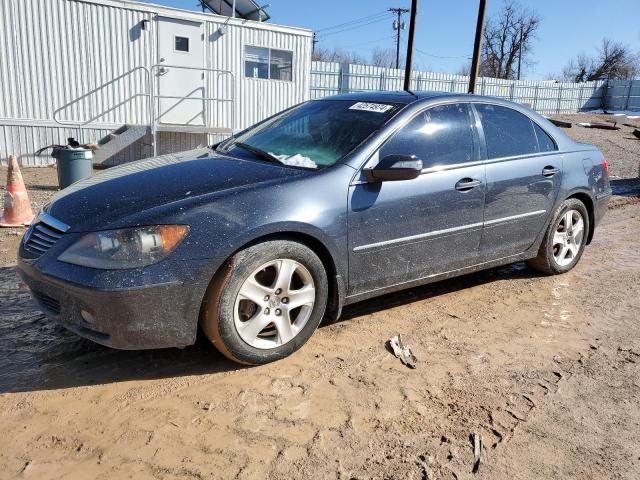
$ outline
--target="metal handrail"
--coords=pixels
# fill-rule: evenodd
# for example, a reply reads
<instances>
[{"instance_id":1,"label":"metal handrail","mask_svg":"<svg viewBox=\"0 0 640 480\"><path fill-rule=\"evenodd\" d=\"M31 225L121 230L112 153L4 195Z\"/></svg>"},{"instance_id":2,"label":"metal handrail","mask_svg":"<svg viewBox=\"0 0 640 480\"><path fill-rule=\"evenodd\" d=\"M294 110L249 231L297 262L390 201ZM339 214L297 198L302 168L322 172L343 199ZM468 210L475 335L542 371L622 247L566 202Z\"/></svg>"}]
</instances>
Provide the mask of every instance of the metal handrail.
<instances>
[{"instance_id":1,"label":"metal handrail","mask_svg":"<svg viewBox=\"0 0 640 480\"><path fill-rule=\"evenodd\" d=\"M203 104L203 122L206 126L208 119L208 114L206 106L208 101L223 102L229 102L233 103L235 99L235 75L229 70L225 70L202 67L194 67L166 64L155 64L150 67L151 74L149 78L149 91L152 92L152 100L153 104L151 124L153 139L154 156L157 156L157 148L155 140L157 131L158 121L162 115L156 115L155 108L156 103L161 99L174 99L183 101L188 100L202 100ZM215 82L219 82L222 76L227 75L231 77L231 98L206 97L176 96L155 94L153 78L161 74L160 69L172 69L170 68L197 71L205 73L216 73ZM233 108L231 110L231 128L235 128L235 112ZM203 80L206 88L206 79ZM157 70L157 74L153 73Z\"/></svg>"},{"instance_id":2,"label":"metal handrail","mask_svg":"<svg viewBox=\"0 0 640 480\"><path fill-rule=\"evenodd\" d=\"M175 65L155 64L149 68L142 66L135 67L104 84L95 88L53 111L53 120L60 125L69 126L85 127L125 104L139 97L146 97L148 101L148 124L151 129L153 141L153 154L157 157L157 141L158 121L160 117L155 110L156 103L161 99L192 100L201 100L203 104L203 122L206 127L209 118L205 102L235 102L235 76L232 71L202 67L191 67ZM170 68L200 71L204 73L217 73L215 82L219 82L221 77L227 75L231 77L230 98L208 97L204 96L200 97L183 96L161 95L155 93L154 71L161 68ZM59 118L60 113L105 88L119 81L139 70L144 71L146 75L146 92L135 93L105 111L92 115L87 120L73 121ZM235 128L235 110L231 108L231 129ZM206 90L206 80L204 86Z\"/></svg>"},{"instance_id":3,"label":"metal handrail","mask_svg":"<svg viewBox=\"0 0 640 480\"><path fill-rule=\"evenodd\" d=\"M54 121L59 124L65 126L76 126L83 127L93 122L114 110L138 97L147 97L149 104L149 115L151 112L151 106L152 100L150 91L148 89L151 73L147 67L141 66L133 68L104 84L89 91L77 98L55 110L52 116ZM99 91L119 81L138 70L145 71L147 78L147 92L139 93L135 93L116 105L103 112L96 115L92 115L88 120L82 121L78 121L62 120L57 117L59 113L87 98Z\"/></svg>"}]
</instances>

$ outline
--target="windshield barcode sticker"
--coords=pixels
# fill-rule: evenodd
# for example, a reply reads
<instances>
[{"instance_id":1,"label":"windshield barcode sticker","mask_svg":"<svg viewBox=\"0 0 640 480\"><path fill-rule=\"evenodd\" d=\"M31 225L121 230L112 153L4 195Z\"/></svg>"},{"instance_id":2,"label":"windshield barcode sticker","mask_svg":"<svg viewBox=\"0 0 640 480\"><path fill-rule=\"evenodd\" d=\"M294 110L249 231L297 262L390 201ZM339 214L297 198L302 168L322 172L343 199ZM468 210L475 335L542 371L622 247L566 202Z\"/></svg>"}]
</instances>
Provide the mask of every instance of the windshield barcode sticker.
<instances>
[{"instance_id":1,"label":"windshield barcode sticker","mask_svg":"<svg viewBox=\"0 0 640 480\"><path fill-rule=\"evenodd\" d=\"M379 113L383 113L389 110L394 107L392 105L376 103L362 102L358 102L348 108L351 110L358 110L374 112Z\"/></svg>"}]
</instances>

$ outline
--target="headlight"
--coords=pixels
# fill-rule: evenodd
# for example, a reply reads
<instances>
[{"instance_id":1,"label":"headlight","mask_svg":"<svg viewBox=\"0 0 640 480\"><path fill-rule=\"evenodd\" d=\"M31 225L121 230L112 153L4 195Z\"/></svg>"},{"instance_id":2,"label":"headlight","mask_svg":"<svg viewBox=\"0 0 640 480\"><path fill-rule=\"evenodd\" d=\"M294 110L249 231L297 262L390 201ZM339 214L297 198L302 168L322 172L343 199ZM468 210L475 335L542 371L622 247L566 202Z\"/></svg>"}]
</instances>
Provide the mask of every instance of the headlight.
<instances>
[{"instance_id":1,"label":"headlight","mask_svg":"<svg viewBox=\"0 0 640 480\"><path fill-rule=\"evenodd\" d=\"M68 263L100 269L123 269L140 267L156 263L167 257L180 243L188 233L190 227L183 225L158 225L88 233L73 244L59 256L58 260Z\"/></svg>"}]
</instances>

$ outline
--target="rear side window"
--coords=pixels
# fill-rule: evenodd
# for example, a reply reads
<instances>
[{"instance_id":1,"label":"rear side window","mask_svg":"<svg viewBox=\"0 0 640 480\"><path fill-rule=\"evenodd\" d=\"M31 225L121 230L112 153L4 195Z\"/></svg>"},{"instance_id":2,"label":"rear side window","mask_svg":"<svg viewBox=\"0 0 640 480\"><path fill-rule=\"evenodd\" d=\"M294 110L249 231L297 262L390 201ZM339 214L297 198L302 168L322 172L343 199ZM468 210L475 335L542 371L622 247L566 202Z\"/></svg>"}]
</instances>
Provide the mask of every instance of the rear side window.
<instances>
[{"instance_id":1,"label":"rear side window","mask_svg":"<svg viewBox=\"0 0 640 480\"><path fill-rule=\"evenodd\" d=\"M487 104L475 104L476 108L480 116L484 132L487 149L487 155L489 159L531 154L538 152L538 143L532 121L526 116L512 109L500 106Z\"/></svg>"},{"instance_id":2,"label":"rear side window","mask_svg":"<svg viewBox=\"0 0 640 480\"><path fill-rule=\"evenodd\" d=\"M380 158L391 154L414 155L422 160L424 168L443 166L472 161L476 159L473 133L470 120L470 107L466 104L448 104L430 108L417 116L393 136L381 149Z\"/></svg>"},{"instance_id":3,"label":"rear side window","mask_svg":"<svg viewBox=\"0 0 640 480\"><path fill-rule=\"evenodd\" d=\"M538 142L539 146L539 152L547 152L556 151L557 147L553 139L538 125L534 121L534 127Z\"/></svg>"}]
</instances>

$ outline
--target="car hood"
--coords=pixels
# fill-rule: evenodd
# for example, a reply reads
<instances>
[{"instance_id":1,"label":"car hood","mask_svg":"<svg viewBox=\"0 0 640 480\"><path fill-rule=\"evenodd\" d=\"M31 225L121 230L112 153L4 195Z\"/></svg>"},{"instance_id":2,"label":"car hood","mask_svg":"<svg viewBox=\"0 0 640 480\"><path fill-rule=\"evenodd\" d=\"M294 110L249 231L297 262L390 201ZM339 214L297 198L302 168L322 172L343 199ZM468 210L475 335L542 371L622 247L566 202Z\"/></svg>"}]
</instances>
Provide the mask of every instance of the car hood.
<instances>
[{"instance_id":1,"label":"car hood","mask_svg":"<svg viewBox=\"0 0 640 480\"><path fill-rule=\"evenodd\" d=\"M140 223L141 213L161 206L171 211L174 204L176 209L188 207L189 203L205 195L225 193L266 183L279 183L289 178L305 175L310 172L279 165L221 155L209 149L200 149L180 154L163 156L134 162L110 169L78 182L57 193L50 204L45 207L45 211L70 226L70 231L80 232L110 228L114 225L126 224L127 219L139 219L132 224Z\"/></svg>"}]
</instances>

